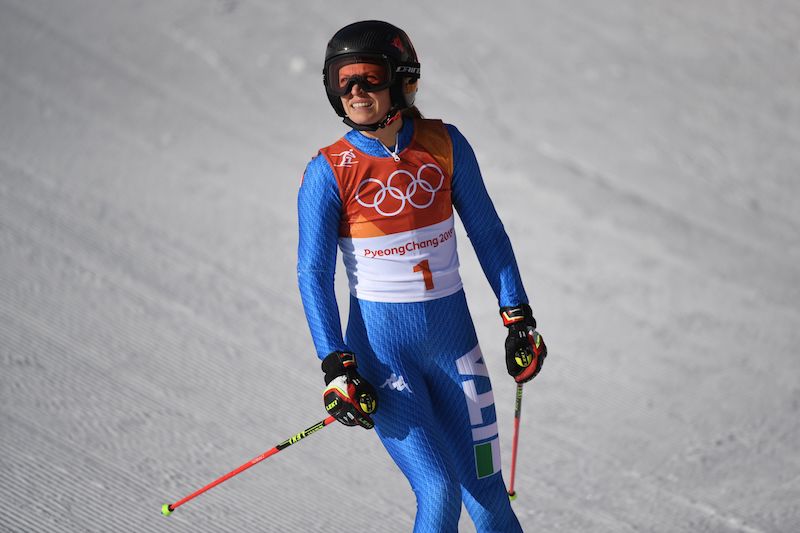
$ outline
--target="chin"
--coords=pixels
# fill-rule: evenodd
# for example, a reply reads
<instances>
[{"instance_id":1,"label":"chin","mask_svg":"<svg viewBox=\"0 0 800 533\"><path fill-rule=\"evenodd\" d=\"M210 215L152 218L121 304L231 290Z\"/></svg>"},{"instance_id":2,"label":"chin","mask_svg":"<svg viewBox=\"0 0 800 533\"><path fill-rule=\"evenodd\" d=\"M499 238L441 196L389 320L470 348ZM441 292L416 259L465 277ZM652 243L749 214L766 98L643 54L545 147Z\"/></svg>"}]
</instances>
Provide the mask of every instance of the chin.
<instances>
[{"instance_id":1,"label":"chin","mask_svg":"<svg viewBox=\"0 0 800 533\"><path fill-rule=\"evenodd\" d=\"M348 117L354 122L360 125L366 125L375 123L380 121L380 117L369 115L371 116L357 115L353 114Z\"/></svg>"}]
</instances>

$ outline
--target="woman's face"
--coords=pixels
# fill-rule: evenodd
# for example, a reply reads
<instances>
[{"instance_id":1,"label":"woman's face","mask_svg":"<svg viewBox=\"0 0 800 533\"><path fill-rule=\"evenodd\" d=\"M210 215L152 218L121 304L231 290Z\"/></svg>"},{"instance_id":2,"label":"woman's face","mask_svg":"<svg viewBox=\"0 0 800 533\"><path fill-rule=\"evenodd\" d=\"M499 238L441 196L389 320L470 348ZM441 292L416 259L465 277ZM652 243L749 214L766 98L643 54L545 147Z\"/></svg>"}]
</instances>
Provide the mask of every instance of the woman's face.
<instances>
[{"instance_id":1,"label":"woman's face","mask_svg":"<svg viewBox=\"0 0 800 533\"><path fill-rule=\"evenodd\" d=\"M348 117L355 123L364 125L379 122L384 119L391 107L390 91L388 88L375 92L365 92L357 82L352 87L350 91L340 98ZM339 74L340 83L347 85L347 80L355 76L363 77L370 83L377 83L386 76L384 69L378 65L367 63L356 63L341 67Z\"/></svg>"}]
</instances>

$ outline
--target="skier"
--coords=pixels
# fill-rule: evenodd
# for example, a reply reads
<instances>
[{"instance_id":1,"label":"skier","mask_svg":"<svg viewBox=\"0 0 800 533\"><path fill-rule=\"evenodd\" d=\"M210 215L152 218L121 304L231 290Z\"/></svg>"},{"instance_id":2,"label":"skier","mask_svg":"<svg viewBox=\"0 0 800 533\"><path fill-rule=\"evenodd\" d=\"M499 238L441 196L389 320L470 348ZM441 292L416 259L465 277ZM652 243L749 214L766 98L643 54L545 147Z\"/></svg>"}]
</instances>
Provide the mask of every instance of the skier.
<instances>
[{"instance_id":1,"label":"skier","mask_svg":"<svg viewBox=\"0 0 800 533\"><path fill-rule=\"evenodd\" d=\"M471 146L453 125L423 119L414 102L421 70L417 55L406 33L385 21L361 21L340 29L328 43L322 76L329 101L351 130L335 143L320 150L306 167L298 198L299 227L298 280L307 320L324 375L323 401L329 413L346 425L375 429L383 445L409 481L418 501L414 532L456 532L462 500L479 532L521 532L500 473L499 440L491 385L467 305L458 268L453 208L458 212L498 301L503 324L509 329L505 345L507 370L519 384L536 377L547 353L527 299L509 239L487 193ZM343 339L334 288L337 243L342 253L351 291L347 332Z\"/></svg>"}]
</instances>

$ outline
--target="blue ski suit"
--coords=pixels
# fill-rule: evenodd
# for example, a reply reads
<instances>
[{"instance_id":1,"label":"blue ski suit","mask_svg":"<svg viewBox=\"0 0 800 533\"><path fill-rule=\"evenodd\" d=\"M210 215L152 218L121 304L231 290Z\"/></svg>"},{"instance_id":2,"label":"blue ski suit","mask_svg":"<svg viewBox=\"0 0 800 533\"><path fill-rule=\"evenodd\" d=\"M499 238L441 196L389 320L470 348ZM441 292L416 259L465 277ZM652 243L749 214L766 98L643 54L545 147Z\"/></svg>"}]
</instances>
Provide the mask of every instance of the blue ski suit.
<instances>
[{"instance_id":1,"label":"blue ski suit","mask_svg":"<svg viewBox=\"0 0 800 533\"><path fill-rule=\"evenodd\" d=\"M379 141L353 130L312 159L306 169L298 196L299 231L298 280L306 316L319 359L336 350L354 351L360 374L375 386L379 398L374 427L385 448L409 481L417 499L416 532L456 532L462 500L479 532L514 532L522 530L512 510L501 473L499 441L492 390L459 277L452 209L457 211L501 307L528 303L510 242L487 193L472 147L454 126L437 121L405 119L393 154ZM343 339L334 288L337 246L342 252L351 292L346 335Z\"/></svg>"}]
</instances>

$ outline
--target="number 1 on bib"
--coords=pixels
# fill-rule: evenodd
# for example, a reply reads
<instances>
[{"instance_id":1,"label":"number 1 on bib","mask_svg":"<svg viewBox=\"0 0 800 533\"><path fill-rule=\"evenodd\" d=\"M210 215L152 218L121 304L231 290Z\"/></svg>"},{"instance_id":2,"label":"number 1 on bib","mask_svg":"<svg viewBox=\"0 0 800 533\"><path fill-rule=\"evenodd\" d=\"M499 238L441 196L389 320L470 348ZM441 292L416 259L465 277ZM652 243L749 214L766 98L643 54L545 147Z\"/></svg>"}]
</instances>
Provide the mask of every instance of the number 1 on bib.
<instances>
[{"instance_id":1,"label":"number 1 on bib","mask_svg":"<svg viewBox=\"0 0 800 533\"><path fill-rule=\"evenodd\" d=\"M425 285L425 290L432 290L434 287L432 276L429 266L429 262L427 259L422 261L413 267L413 272L422 272L423 278Z\"/></svg>"}]
</instances>

